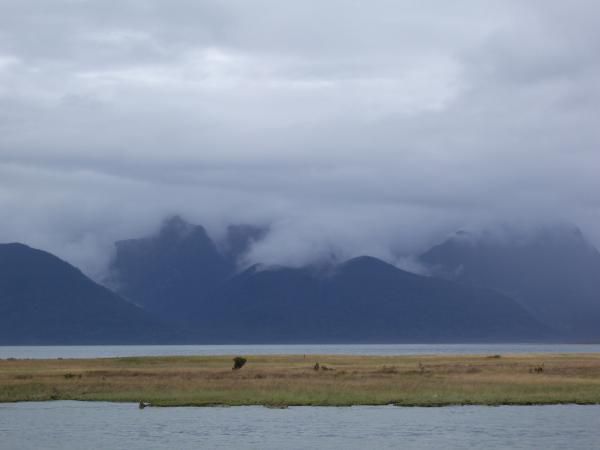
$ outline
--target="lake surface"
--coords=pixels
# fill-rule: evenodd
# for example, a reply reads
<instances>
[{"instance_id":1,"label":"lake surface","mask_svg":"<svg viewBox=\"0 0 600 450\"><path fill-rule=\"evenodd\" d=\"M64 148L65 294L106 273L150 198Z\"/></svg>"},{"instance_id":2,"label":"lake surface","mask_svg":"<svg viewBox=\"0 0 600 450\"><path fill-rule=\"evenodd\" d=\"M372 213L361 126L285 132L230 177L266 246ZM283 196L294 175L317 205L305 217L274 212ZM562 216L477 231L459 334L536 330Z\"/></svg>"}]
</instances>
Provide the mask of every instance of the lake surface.
<instances>
[{"instance_id":1,"label":"lake surface","mask_svg":"<svg viewBox=\"0 0 600 450\"><path fill-rule=\"evenodd\" d=\"M0 404L0 448L13 450L30 449L185 449L200 448L223 449L302 449L307 448L330 449L475 449L590 449L600 447L600 406L519 406L485 407L475 406L435 408L367 407L336 408L330 407L292 407L283 411L261 407L204 408L148 408L141 410L134 404L57 401L56 402Z\"/></svg>"},{"instance_id":2,"label":"lake surface","mask_svg":"<svg viewBox=\"0 0 600 450\"><path fill-rule=\"evenodd\" d=\"M380 344L347 344L343 345L160 345L138 346L125 345L89 346L0 346L0 359L15 358L23 359L87 358L136 356L236 355L285 354L345 354L368 355L403 355L426 354L497 354L520 353L546 353L550 352L563 353L583 353L600 352L600 344Z\"/></svg>"}]
</instances>

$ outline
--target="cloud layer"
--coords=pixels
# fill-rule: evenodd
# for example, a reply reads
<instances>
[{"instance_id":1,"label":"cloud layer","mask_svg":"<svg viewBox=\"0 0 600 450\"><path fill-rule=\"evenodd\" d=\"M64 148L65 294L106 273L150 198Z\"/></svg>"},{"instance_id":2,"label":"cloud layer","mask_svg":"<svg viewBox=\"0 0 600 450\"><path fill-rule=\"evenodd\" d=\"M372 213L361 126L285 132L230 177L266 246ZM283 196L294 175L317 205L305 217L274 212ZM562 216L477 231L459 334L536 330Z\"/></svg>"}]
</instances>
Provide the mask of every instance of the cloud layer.
<instances>
[{"instance_id":1,"label":"cloud layer","mask_svg":"<svg viewBox=\"0 0 600 450\"><path fill-rule=\"evenodd\" d=\"M151 232L166 214L179 213L206 226L217 237L224 224L235 222L270 223L273 230L268 240L253 249L252 259L269 263L298 264L332 253L342 258L366 253L390 259L415 252L458 227L492 223L496 221L539 222L558 220L576 222L596 244L600 244L600 127L596 124L600 111L600 30L596 24L600 8L595 1L393 1L193 1L123 0L117 7L109 2L78 0L10 0L0 2L0 241L22 241L54 251L93 274L100 272L110 254L112 240Z\"/></svg>"}]
</instances>

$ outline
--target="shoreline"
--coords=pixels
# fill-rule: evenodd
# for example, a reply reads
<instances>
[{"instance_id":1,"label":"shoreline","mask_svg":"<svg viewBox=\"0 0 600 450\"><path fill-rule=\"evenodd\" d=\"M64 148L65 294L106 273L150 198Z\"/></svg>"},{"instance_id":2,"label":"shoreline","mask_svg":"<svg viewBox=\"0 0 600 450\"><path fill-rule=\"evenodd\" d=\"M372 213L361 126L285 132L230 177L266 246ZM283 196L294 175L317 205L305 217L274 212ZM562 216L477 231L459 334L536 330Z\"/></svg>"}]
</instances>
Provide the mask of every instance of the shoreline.
<instances>
[{"instance_id":1,"label":"shoreline","mask_svg":"<svg viewBox=\"0 0 600 450\"><path fill-rule=\"evenodd\" d=\"M539 407L562 406L600 406L600 401L598 402L563 402L541 403L504 403L490 404L468 403L414 404L398 404L390 403L334 405L336 404L287 404L283 405L263 404L241 404L237 405L223 404L202 404L148 405L143 408L165 409L176 408L221 408L225 409L234 408L264 408L269 409L312 408L376 408L402 408L409 409L420 408L425 409L434 408L455 408L484 407L488 408L511 407ZM118 405L129 405L134 408L140 409L137 402L113 400L50 399L46 400L28 400L0 401L0 406L5 405L18 405L38 403L41 404L67 402L86 403L93 404L104 403Z\"/></svg>"},{"instance_id":2,"label":"shoreline","mask_svg":"<svg viewBox=\"0 0 600 450\"><path fill-rule=\"evenodd\" d=\"M64 400L146 403L151 407L192 406L208 407L259 406L278 408L305 406L392 406L401 407L488 406L600 405L600 353L543 354L363 356L345 355L248 355L246 364L240 370L232 370L232 356L199 356L133 357L86 359L22 359L0 360L0 403Z\"/></svg>"}]
</instances>

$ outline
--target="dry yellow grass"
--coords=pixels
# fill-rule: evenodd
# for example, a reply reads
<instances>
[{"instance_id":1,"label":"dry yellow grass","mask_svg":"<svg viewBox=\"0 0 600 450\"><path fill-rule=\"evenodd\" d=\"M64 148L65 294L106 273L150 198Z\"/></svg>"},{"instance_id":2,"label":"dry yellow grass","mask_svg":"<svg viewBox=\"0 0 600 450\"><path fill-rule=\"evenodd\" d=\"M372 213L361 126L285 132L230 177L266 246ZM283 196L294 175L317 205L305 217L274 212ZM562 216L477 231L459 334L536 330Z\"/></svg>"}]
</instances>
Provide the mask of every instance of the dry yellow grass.
<instances>
[{"instance_id":1,"label":"dry yellow grass","mask_svg":"<svg viewBox=\"0 0 600 450\"><path fill-rule=\"evenodd\" d=\"M247 356L248 362L241 370L232 371L232 356L184 357L143 357L73 360L0 360L0 402L64 399L74 400L145 401L157 406L192 405L365 405L388 404L423 406L462 404L517 404L600 403L600 354L542 354L538 355L468 356L343 356L339 355ZM530 370L543 365L543 372L537 373ZM313 366L318 361L322 369L316 371Z\"/></svg>"}]
</instances>

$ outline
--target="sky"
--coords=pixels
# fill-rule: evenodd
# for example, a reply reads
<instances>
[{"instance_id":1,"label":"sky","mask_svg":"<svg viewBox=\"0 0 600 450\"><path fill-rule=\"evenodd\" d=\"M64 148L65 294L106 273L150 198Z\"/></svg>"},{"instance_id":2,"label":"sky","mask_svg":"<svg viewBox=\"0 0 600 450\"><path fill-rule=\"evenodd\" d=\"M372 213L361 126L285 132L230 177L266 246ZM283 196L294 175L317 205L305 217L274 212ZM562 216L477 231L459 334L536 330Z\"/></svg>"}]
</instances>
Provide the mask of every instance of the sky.
<instances>
[{"instance_id":1,"label":"sky","mask_svg":"<svg viewBox=\"0 0 600 450\"><path fill-rule=\"evenodd\" d=\"M597 25L600 5L593 0L455 0L305 0L301 1L247 0L0 0L0 242L20 241L55 253L98 277L112 256L113 241L153 233L167 215L180 214L190 221L203 224L217 240L228 223L251 223L271 226L268 238L251 249L250 259L264 263L301 265L329 254L342 258L368 254L390 260L420 252L458 228L491 226L496 223L575 222L595 245L600 245L600 29Z\"/></svg>"}]
</instances>

